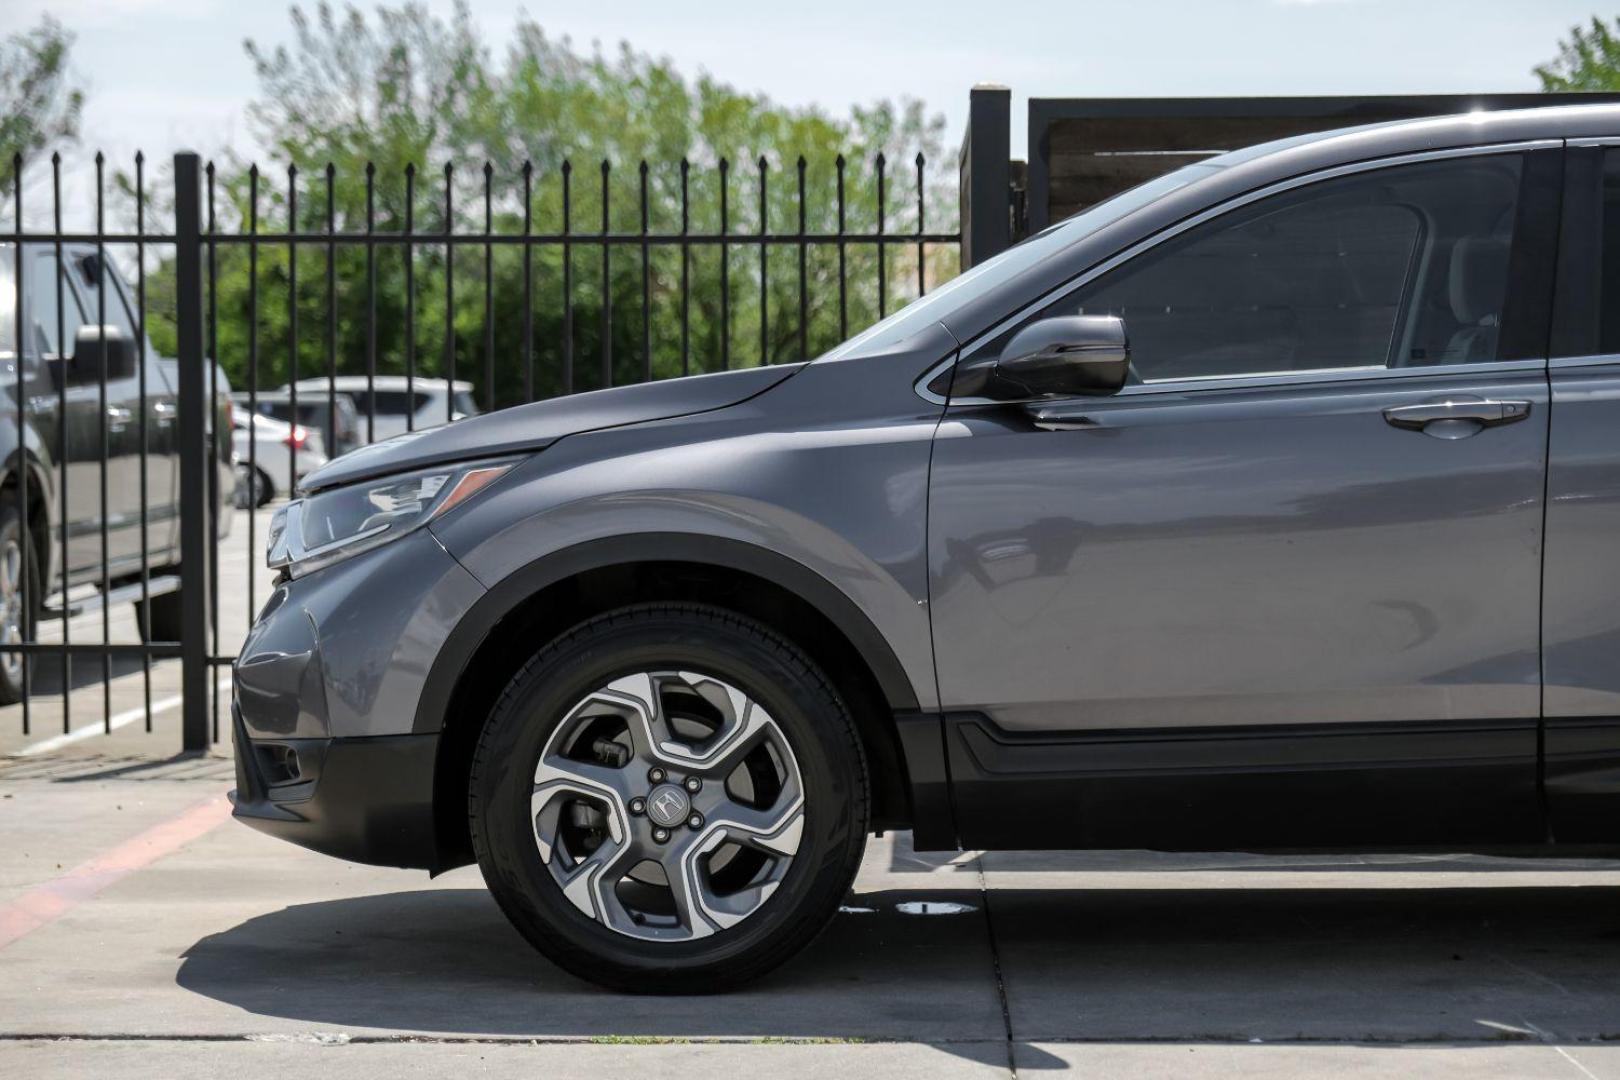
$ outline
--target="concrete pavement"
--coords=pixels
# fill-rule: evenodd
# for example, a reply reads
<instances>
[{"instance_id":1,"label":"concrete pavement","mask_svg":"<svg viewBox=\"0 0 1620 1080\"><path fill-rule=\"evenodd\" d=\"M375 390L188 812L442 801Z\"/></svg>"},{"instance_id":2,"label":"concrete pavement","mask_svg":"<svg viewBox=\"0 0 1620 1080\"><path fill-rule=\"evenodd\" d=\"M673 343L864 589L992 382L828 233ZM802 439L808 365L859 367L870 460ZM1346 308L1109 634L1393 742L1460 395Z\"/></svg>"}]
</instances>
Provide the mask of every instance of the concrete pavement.
<instances>
[{"instance_id":1,"label":"concrete pavement","mask_svg":"<svg viewBox=\"0 0 1620 1080\"><path fill-rule=\"evenodd\" d=\"M304 852L227 821L122 877L0 950L0 1075L211 1075L250 1068L280 1075L499 1075L689 1077L702 1069L763 1076L968 1076L1073 1072L1118 1076L1477 1075L1620 1077L1620 867L1599 862L1538 863L1459 858L1273 858L1130 853L917 855L900 835L874 841L847 908L809 951L762 983L723 997L634 998L610 994L560 973L528 949L495 908L472 867L430 880L420 873L353 866ZM0 910L229 786L226 758L137 759L99 755L84 743L53 756L0 763Z\"/></svg>"}]
</instances>

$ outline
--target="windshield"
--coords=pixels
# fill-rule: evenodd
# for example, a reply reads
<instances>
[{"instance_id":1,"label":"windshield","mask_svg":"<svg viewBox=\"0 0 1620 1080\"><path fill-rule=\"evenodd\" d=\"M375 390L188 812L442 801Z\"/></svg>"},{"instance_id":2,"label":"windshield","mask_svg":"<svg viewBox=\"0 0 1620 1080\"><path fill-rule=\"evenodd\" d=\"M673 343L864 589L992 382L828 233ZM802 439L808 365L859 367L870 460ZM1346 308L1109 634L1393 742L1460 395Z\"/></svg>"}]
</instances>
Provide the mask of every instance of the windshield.
<instances>
[{"instance_id":1,"label":"windshield","mask_svg":"<svg viewBox=\"0 0 1620 1080\"><path fill-rule=\"evenodd\" d=\"M817 359L834 361L859 350L877 349L899 342L999 286L1054 253L1178 189L1219 170L1223 166L1209 162L1200 162L1175 170L1109 198L1030 237L964 273L884 319Z\"/></svg>"}]
</instances>

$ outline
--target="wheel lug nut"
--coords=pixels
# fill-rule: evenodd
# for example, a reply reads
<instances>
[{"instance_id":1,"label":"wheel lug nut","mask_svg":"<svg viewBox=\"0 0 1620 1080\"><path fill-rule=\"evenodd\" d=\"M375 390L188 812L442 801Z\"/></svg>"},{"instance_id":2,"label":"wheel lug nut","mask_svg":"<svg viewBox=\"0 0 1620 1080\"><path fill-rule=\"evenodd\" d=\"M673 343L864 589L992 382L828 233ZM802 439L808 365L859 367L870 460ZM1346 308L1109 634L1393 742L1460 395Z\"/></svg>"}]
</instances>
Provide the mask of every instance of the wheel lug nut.
<instances>
[{"instance_id":1,"label":"wheel lug nut","mask_svg":"<svg viewBox=\"0 0 1620 1080\"><path fill-rule=\"evenodd\" d=\"M686 778L685 787L688 792L695 793L701 789L702 783L699 777L694 776Z\"/></svg>"},{"instance_id":2,"label":"wheel lug nut","mask_svg":"<svg viewBox=\"0 0 1620 1080\"><path fill-rule=\"evenodd\" d=\"M662 783L665 779L665 773L663 769L659 768L653 768L649 770L648 777L650 783L657 784Z\"/></svg>"},{"instance_id":3,"label":"wheel lug nut","mask_svg":"<svg viewBox=\"0 0 1620 1080\"><path fill-rule=\"evenodd\" d=\"M644 813L645 809L645 800L639 797L630 800L628 809L630 813L638 816Z\"/></svg>"},{"instance_id":4,"label":"wheel lug nut","mask_svg":"<svg viewBox=\"0 0 1620 1080\"><path fill-rule=\"evenodd\" d=\"M653 837L656 842L663 843L668 841L671 835L669 830L664 828L655 828L653 832Z\"/></svg>"},{"instance_id":5,"label":"wheel lug nut","mask_svg":"<svg viewBox=\"0 0 1620 1080\"><path fill-rule=\"evenodd\" d=\"M704 823L704 819L700 813L695 812L690 815L687 823L693 829L700 829Z\"/></svg>"}]
</instances>

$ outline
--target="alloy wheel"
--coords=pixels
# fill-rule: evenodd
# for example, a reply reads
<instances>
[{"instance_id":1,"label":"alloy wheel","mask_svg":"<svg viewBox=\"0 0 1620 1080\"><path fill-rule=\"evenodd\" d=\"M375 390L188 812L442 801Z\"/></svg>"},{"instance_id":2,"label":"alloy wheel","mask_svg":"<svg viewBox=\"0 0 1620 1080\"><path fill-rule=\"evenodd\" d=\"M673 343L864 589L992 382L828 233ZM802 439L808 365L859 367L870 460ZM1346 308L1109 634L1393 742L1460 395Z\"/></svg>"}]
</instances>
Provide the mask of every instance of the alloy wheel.
<instances>
[{"instance_id":1,"label":"alloy wheel","mask_svg":"<svg viewBox=\"0 0 1620 1080\"><path fill-rule=\"evenodd\" d=\"M20 542L14 538L8 538L0 543L0 642L10 646L24 642L24 578L26 566ZM0 667L9 681L15 684L20 682L25 658L20 652L0 653Z\"/></svg>"},{"instance_id":2,"label":"alloy wheel","mask_svg":"<svg viewBox=\"0 0 1620 1080\"><path fill-rule=\"evenodd\" d=\"M530 810L538 853L565 897L582 913L619 933L642 940L675 941L703 938L736 925L764 905L781 884L801 843L805 810L800 770L790 745L770 713L740 689L712 676L688 671L640 671L616 679L575 702L547 741L534 771Z\"/></svg>"}]
</instances>

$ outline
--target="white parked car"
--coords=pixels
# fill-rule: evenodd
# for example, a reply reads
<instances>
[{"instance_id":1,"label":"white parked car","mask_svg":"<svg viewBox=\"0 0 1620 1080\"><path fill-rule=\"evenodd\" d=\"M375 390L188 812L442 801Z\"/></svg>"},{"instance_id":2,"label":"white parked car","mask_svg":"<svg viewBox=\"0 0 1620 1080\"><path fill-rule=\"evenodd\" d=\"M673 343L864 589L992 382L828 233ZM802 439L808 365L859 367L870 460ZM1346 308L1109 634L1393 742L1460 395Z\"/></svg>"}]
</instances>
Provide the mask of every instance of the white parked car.
<instances>
[{"instance_id":1,"label":"white parked car","mask_svg":"<svg viewBox=\"0 0 1620 1080\"><path fill-rule=\"evenodd\" d=\"M452 383L438 378L416 378L408 381L403 375L379 375L369 380L366 376L344 375L331 384L325 376L303 379L296 384L299 395L326 395L330 388L352 400L358 420L359 439L365 442L371 415L372 438L378 441L412 430L419 430L476 415L481 411L474 402L471 383L459 380Z\"/></svg>"},{"instance_id":2,"label":"white parked car","mask_svg":"<svg viewBox=\"0 0 1620 1080\"><path fill-rule=\"evenodd\" d=\"M235 458L238 470L237 503L245 507L261 507L275 497L288 495L305 474L327 463L329 459L320 433L313 429L236 409L232 419Z\"/></svg>"}]
</instances>

